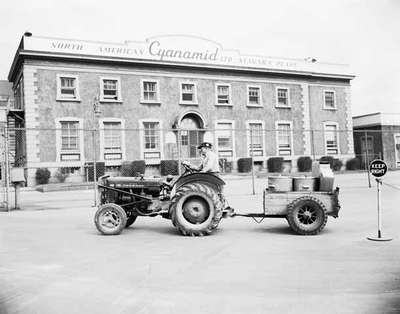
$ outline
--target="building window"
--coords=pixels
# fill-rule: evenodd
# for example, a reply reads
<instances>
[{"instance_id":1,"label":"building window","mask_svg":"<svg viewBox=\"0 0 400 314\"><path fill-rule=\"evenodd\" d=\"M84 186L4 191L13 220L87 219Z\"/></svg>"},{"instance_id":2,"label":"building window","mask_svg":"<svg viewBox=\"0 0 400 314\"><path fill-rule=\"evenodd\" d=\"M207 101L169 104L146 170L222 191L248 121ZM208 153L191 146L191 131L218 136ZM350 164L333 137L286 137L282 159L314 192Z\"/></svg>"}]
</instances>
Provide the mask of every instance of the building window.
<instances>
[{"instance_id":1,"label":"building window","mask_svg":"<svg viewBox=\"0 0 400 314\"><path fill-rule=\"evenodd\" d=\"M219 157L233 157L234 153L234 125L233 121L218 121L216 125L217 150L218 152Z\"/></svg>"},{"instance_id":2,"label":"building window","mask_svg":"<svg viewBox=\"0 0 400 314\"><path fill-rule=\"evenodd\" d=\"M339 154L338 135L338 127L337 123L325 123L324 126L325 142L325 146L326 154L329 155L335 155Z\"/></svg>"},{"instance_id":3,"label":"building window","mask_svg":"<svg viewBox=\"0 0 400 314\"><path fill-rule=\"evenodd\" d=\"M327 109L336 109L335 96L335 92L333 91L324 91L324 108Z\"/></svg>"},{"instance_id":4,"label":"building window","mask_svg":"<svg viewBox=\"0 0 400 314\"><path fill-rule=\"evenodd\" d=\"M118 102L122 100L121 98L120 83L119 79L113 78L101 78L101 101L103 101Z\"/></svg>"},{"instance_id":5,"label":"building window","mask_svg":"<svg viewBox=\"0 0 400 314\"><path fill-rule=\"evenodd\" d=\"M161 158L161 140L160 121L142 121L143 129L142 137L143 139L143 158L147 161L155 160L159 161Z\"/></svg>"},{"instance_id":6,"label":"building window","mask_svg":"<svg viewBox=\"0 0 400 314\"><path fill-rule=\"evenodd\" d=\"M62 161L79 161L83 160L83 131L81 125L81 120L72 118L65 118L61 119L57 119L56 122L57 127L56 132L56 138L57 160Z\"/></svg>"},{"instance_id":7,"label":"building window","mask_svg":"<svg viewBox=\"0 0 400 314\"><path fill-rule=\"evenodd\" d=\"M69 100L71 101L75 100L79 100L79 93L78 78L77 76L57 75L57 100Z\"/></svg>"},{"instance_id":8,"label":"building window","mask_svg":"<svg viewBox=\"0 0 400 314\"><path fill-rule=\"evenodd\" d=\"M248 106L261 106L261 88L256 86L248 86Z\"/></svg>"},{"instance_id":9,"label":"building window","mask_svg":"<svg viewBox=\"0 0 400 314\"><path fill-rule=\"evenodd\" d=\"M123 129L122 131L123 126L121 121L103 121L102 124L103 124L102 137L103 141L102 150L104 160L123 160Z\"/></svg>"},{"instance_id":10,"label":"building window","mask_svg":"<svg viewBox=\"0 0 400 314\"><path fill-rule=\"evenodd\" d=\"M277 151L279 156L288 156L292 155L292 131L291 122L277 122L276 124L277 140Z\"/></svg>"},{"instance_id":11,"label":"building window","mask_svg":"<svg viewBox=\"0 0 400 314\"><path fill-rule=\"evenodd\" d=\"M231 105L230 86L231 85L217 85L216 88L217 100L217 104L220 105Z\"/></svg>"},{"instance_id":12,"label":"building window","mask_svg":"<svg viewBox=\"0 0 400 314\"><path fill-rule=\"evenodd\" d=\"M264 129L263 122L247 122L248 138L248 155L250 156L257 157L261 157L265 155L264 150Z\"/></svg>"},{"instance_id":13,"label":"building window","mask_svg":"<svg viewBox=\"0 0 400 314\"><path fill-rule=\"evenodd\" d=\"M142 97L141 102L148 103L158 103L159 101L159 86L158 81L142 81Z\"/></svg>"},{"instance_id":14,"label":"building window","mask_svg":"<svg viewBox=\"0 0 400 314\"><path fill-rule=\"evenodd\" d=\"M277 88L276 91L276 106L279 107L290 107L289 96L289 89L287 88Z\"/></svg>"},{"instance_id":15,"label":"building window","mask_svg":"<svg viewBox=\"0 0 400 314\"><path fill-rule=\"evenodd\" d=\"M196 104L197 102L197 94L196 85L193 83L181 83L181 97L180 102L184 104Z\"/></svg>"}]
</instances>

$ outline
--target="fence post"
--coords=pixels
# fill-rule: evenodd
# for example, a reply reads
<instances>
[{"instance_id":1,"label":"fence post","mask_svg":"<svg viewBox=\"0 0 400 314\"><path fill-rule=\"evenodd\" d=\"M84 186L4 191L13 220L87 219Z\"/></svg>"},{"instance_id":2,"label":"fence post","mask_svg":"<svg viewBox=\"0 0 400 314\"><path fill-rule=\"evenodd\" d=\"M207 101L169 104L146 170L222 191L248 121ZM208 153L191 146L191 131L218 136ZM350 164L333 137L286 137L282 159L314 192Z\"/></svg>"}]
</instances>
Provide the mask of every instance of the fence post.
<instances>
[{"instance_id":1,"label":"fence post","mask_svg":"<svg viewBox=\"0 0 400 314\"><path fill-rule=\"evenodd\" d=\"M310 130L311 136L311 141L313 160L314 161L316 160L315 155L315 145L314 134L314 130Z\"/></svg>"},{"instance_id":2,"label":"fence post","mask_svg":"<svg viewBox=\"0 0 400 314\"><path fill-rule=\"evenodd\" d=\"M178 168L178 174L180 177L181 173L181 141L181 132L180 128L178 128L177 135L177 146Z\"/></svg>"},{"instance_id":3,"label":"fence post","mask_svg":"<svg viewBox=\"0 0 400 314\"><path fill-rule=\"evenodd\" d=\"M4 168L4 172L5 182L4 180L5 186L5 195L6 209L8 213L10 211L9 200L9 158L8 133L8 129L7 125L4 129L4 141L5 148L4 152L5 156L4 160L5 164Z\"/></svg>"},{"instance_id":4,"label":"fence post","mask_svg":"<svg viewBox=\"0 0 400 314\"><path fill-rule=\"evenodd\" d=\"M368 143L367 136L367 131L365 131L364 134L365 156L365 167L367 174L368 178L368 182L369 188L371 188L371 184L369 168L369 159L368 150L368 146L367 141Z\"/></svg>"},{"instance_id":5,"label":"fence post","mask_svg":"<svg viewBox=\"0 0 400 314\"><path fill-rule=\"evenodd\" d=\"M96 131L95 127L92 131L93 149L93 179L94 197L94 207L98 206L97 205L97 175L96 156L96 141L95 137Z\"/></svg>"},{"instance_id":6,"label":"fence post","mask_svg":"<svg viewBox=\"0 0 400 314\"><path fill-rule=\"evenodd\" d=\"M250 126L250 148L251 162L251 166L252 184L252 194L255 195L255 190L254 173L254 168L253 151L253 138L252 129Z\"/></svg>"}]
</instances>

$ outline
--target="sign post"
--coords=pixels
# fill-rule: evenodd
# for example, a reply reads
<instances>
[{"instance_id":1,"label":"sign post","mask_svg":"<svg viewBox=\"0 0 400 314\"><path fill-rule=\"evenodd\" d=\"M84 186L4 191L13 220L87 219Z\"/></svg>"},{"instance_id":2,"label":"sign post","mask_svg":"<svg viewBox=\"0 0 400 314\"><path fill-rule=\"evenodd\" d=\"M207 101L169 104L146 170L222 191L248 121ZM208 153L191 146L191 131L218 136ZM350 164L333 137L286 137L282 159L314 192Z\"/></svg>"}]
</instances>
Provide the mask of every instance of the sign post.
<instances>
[{"instance_id":1,"label":"sign post","mask_svg":"<svg viewBox=\"0 0 400 314\"><path fill-rule=\"evenodd\" d=\"M377 183L377 202L378 224L378 228L377 237L367 237L368 240L377 241L391 241L392 239L393 238L387 237L383 237L382 234L382 230L381 207L381 192L382 180L381 178L386 174L388 169L387 165L384 161L379 159L375 159L370 163L369 168L369 172L377 179L375 179Z\"/></svg>"}]
</instances>

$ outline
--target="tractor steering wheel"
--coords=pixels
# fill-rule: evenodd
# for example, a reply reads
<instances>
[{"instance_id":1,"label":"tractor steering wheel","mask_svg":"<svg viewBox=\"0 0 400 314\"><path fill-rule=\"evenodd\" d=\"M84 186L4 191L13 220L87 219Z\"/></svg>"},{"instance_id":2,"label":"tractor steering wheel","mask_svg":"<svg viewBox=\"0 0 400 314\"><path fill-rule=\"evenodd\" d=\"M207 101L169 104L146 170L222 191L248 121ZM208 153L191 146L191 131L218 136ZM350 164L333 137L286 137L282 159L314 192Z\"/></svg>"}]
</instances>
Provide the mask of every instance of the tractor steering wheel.
<instances>
[{"instance_id":1,"label":"tractor steering wheel","mask_svg":"<svg viewBox=\"0 0 400 314\"><path fill-rule=\"evenodd\" d=\"M185 172L192 173L195 171L187 164L188 163L182 162L181 163L185 170Z\"/></svg>"}]
</instances>

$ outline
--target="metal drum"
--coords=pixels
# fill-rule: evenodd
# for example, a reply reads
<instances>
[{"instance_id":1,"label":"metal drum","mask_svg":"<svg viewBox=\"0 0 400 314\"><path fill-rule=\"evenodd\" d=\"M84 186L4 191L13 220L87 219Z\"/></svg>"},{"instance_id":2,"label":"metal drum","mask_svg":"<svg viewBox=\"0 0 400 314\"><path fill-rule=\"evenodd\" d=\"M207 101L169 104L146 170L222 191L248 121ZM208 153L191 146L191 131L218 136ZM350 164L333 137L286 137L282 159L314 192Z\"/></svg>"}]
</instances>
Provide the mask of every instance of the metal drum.
<instances>
[{"instance_id":1,"label":"metal drum","mask_svg":"<svg viewBox=\"0 0 400 314\"><path fill-rule=\"evenodd\" d=\"M268 189L274 192L288 192L292 191L293 185L293 181L291 177L285 176L269 176L268 179Z\"/></svg>"},{"instance_id":2,"label":"metal drum","mask_svg":"<svg viewBox=\"0 0 400 314\"><path fill-rule=\"evenodd\" d=\"M293 190L296 191L316 191L317 189L317 182L318 182L317 178L313 177L308 177L305 176L301 177L294 177L293 180Z\"/></svg>"}]
</instances>

